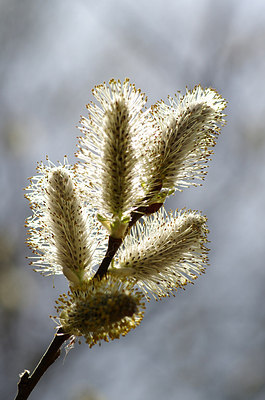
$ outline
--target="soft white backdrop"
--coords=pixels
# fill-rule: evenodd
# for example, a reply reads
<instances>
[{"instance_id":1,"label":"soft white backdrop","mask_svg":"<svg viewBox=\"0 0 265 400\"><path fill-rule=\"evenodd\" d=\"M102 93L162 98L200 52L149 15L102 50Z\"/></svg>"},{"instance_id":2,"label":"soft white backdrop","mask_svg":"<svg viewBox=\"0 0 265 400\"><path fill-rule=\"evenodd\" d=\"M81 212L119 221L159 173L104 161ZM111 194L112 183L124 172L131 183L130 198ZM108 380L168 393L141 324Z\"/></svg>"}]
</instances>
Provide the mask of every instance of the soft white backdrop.
<instances>
[{"instance_id":1,"label":"soft white backdrop","mask_svg":"<svg viewBox=\"0 0 265 400\"><path fill-rule=\"evenodd\" d=\"M53 302L65 288L64 278L56 277L54 289L52 279L46 279L30 270L24 257L30 254L24 244L25 237L24 220L30 212L22 190L27 184L27 178L35 173L36 161L44 160L47 153L53 161L62 160L65 153L73 162L79 116L85 113L85 104L92 99L91 90L94 85L110 79L128 77L148 95L149 104L198 83L216 88L228 101L228 123L218 141L205 183L201 188L187 189L167 202L168 208L186 207L201 210L208 216L210 229L211 265L204 276L174 298L150 304L140 327L121 340L90 349L84 344L78 346L64 359L64 354L50 369L31 396L32 400L87 399L92 389L95 397L111 400L130 399L234 400L265 399L265 314L264 303L265 267L264 263L265 141L265 93L264 89L265 53L265 1L230 0L219 2L208 0L99 0L53 1L27 0L0 0L0 167L1 192L0 201L0 332L1 336L0 381L0 398L7 399L14 397L18 374L25 368L32 369L52 338L54 326L48 315L54 313Z\"/></svg>"}]
</instances>

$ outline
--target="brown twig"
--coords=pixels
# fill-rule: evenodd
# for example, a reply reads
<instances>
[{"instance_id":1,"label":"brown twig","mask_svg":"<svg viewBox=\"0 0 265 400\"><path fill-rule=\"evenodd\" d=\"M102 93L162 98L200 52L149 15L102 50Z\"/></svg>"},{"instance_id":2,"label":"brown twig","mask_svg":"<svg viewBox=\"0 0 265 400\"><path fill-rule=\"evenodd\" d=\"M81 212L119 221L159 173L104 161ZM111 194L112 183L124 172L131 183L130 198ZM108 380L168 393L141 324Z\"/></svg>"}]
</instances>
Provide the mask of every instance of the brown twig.
<instances>
[{"instance_id":1,"label":"brown twig","mask_svg":"<svg viewBox=\"0 0 265 400\"><path fill-rule=\"evenodd\" d=\"M160 209L162 207L163 203L155 203L147 206L143 206L139 207L136 211L132 212L131 217L131 219L129 223L129 228L131 228L139 219L145 215L150 215L154 213Z\"/></svg>"},{"instance_id":2,"label":"brown twig","mask_svg":"<svg viewBox=\"0 0 265 400\"><path fill-rule=\"evenodd\" d=\"M109 266L113 258L121 245L123 240L119 238L114 238L110 235L106 254L95 275L94 274L94 278L102 279L104 275L106 275ZM141 217L145 215L149 215L159 210L164 203L156 203L151 205L138 207L135 211L131 213L131 218L126 233L127 235L130 229Z\"/></svg>"},{"instance_id":3,"label":"brown twig","mask_svg":"<svg viewBox=\"0 0 265 400\"><path fill-rule=\"evenodd\" d=\"M20 380L18 384L18 391L15 400L27 400L30 394L46 371L56 360L59 356L61 351L60 349L64 342L68 340L72 336L63 332L62 328L59 329L39 363L31 375L29 371L25 370L20 376Z\"/></svg>"},{"instance_id":4,"label":"brown twig","mask_svg":"<svg viewBox=\"0 0 265 400\"><path fill-rule=\"evenodd\" d=\"M106 275L109 266L114 256L122 243L122 239L118 238L114 238L111 236L109 236L108 247L106 254L99 267L94 277L95 278L97 278L102 279L104 275Z\"/></svg>"}]
</instances>

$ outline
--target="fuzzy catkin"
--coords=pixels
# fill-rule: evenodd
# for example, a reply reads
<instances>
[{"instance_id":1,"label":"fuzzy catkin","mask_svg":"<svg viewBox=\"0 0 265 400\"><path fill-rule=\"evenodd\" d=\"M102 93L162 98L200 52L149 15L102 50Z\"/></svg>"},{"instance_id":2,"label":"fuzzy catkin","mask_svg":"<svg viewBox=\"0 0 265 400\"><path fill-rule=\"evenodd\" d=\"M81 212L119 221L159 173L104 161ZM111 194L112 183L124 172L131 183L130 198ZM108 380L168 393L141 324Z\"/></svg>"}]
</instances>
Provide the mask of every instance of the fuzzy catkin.
<instances>
[{"instance_id":1,"label":"fuzzy catkin","mask_svg":"<svg viewBox=\"0 0 265 400\"><path fill-rule=\"evenodd\" d=\"M199 213L184 210L173 215L168 214L162 209L153 216L145 218L144 223L137 223L125 240L123 246L118 253L116 264L109 271L116 276L133 281L145 291L150 293L155 297L159 297L167 295L178 288L182 288L188 283L197 278L199 274L203 273L208 261L207 254L208 250L205 246L207 239L208 230L206 224L206 218Z\"/></svg>"}]
</instances>

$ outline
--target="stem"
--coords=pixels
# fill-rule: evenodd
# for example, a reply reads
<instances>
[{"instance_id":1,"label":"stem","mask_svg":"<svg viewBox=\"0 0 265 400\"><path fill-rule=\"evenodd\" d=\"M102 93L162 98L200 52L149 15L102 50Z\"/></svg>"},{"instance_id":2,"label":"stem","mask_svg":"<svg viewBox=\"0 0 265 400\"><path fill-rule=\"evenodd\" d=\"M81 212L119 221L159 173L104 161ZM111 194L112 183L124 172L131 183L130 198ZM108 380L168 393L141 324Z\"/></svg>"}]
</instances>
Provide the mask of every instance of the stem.
<instances>
[{"instance_id":1,"label":"stem","mask_svg":"<svg viewBox=\"0 0 265 400\"><path fill-rule=\"evenodd\" d=\"M104 275L106 275L109 266L115 254L119 248L122 243L122 239L118 238L114 238L110 236L109 235L108 248L106 254L99 267L94 277L95 278L97 278L102 279Z\"/></svg>"},{"instance_id":2,"label":"stem","mask_svg":"<svg viewBox=\"0 0 265 400\"><path fill-rule=\"evenodd\" d=\"M106 254L99 267L94 277L95 278L102 279L104 275L106 275L109 266L112 260L122 243L123 239L119 238L114 238L111 236L109 236L108 246ZM148 206L142 206L138 207L135 211L131 213L131 219L128 225L128 230L127 228L126 235L132 226L144 215L149 215L159 210L164 203L156 203Z\"/></svg>"},{"instance_id":3,"label":"stem","mask_svg":"<svg viewBox=\"0 0 265 400\"><path fill-rule=\"evenodd\" d=\"M157 211L162 207L163 203L152 203L151 201L151 204L146 206L139 206L136 210L131 213L131 219L129 225L129 229L144 215L149 215ZM159 194L162 188L163 184L161 180L157 180L154 184L152 190L151 188L149 194L147 194L143 200L143 204L145 201L149 202L153 199L152 198L154 194Z\"/></svg>"},{"instance_id":4,"label":"stem","mask_svg":"<svg viewBox=\"0 0 265 400\"><path fill-rule=\"evenodd\" d=\"M162 207L163 203L155 203L148 206L142 206L137 208L137 210L131 213L131 219L129 223L129 228L131 228L141 217L145 215L149 215L157 211Z\"/></svg>"},{"instance_id":5,"label":"stem","mask_svg":"<svg viewBox=\"0 0 265 400\"><path fill-rule=\"evenodd\" d=\"M29 371L25 370L20 376L20 380L18 384L18 391L15 400L27 400L30 394L46 371L56 360L59 356L61 351L59 350L64 342L69 339L71 335L67 334L66 335L63 331L60 327L39 363L31 375Z\"/></svg>"}]
</instances>

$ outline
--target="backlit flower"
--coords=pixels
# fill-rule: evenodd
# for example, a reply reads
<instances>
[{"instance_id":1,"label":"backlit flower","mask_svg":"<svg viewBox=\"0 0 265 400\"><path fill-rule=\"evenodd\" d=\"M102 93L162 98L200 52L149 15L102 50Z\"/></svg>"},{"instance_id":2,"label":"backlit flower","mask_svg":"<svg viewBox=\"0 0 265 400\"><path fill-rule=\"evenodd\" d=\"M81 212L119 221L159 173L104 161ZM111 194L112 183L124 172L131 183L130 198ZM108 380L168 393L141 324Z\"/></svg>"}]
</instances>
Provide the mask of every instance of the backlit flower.
<instances>
[{"instance_id":1,"label":"backlit flower","mask_svg":"<svg viewBox=\"0 0 265 400\"><path fill-rule=\"evenodd\" d=\"M143 223L138 222L124 241L122 248L118 252L116 262L113 267L109 269L110 273L124 280L128 280L135 283L143 290L159 297L170 294L178 288L182 288L188 283L197 278L198 275L204 272L208 261L207 254L208 250L205 246L208 232L206 225L206 218L198 212L183 210L174 214L167 214L163 209L152 216L144 218Z\"/></svg>"},{"instance_id":2,"label":"backlit flower","mask_svg":"<svg viewBox=\"0 0 265 400\"><path fill-rule=\"evenodd\" d=\"M78 284L86 277L92 275L92 265L96 262L99 255L96 250L102 236L96 226L96 220L88 208L83 206L83 200L79 191L72 167L67 164L56 166L49 162L47 166L41 163L38 167L39 175L31 178L31 184L27 189L28 192L26 196L29 199L33 215L27 219L28 232L29 236L27 242L36 255L31 263L34 267L36 271L39 271L46 275L57 274L63 273L72 283ZM95 234L97 234L97 239L94 238Z\"/></svg>"},{"instance_id":3,"label":"backlit flower","mask_svg":"<svg viewBox=\"0 0 265 400\"><path fill-rule=\"evenodd\" d=\"M107 84L96 86L93 93L100 106L90 103L87 107L89 114L88 118L83 117L81 120L83 137L80 138L80 149L77 155L84 162L78 165L78 172L89 185L88 189L93 203L99 214L99 219L114 237L122 237L126 229L130 214L144 194L139 177L139 155L137 150L138 142L137 137L149 127L142 110L146 102L146 96L126 79L123 84L119 81L112 80Z\"/></svg>"},{"instance_id":4,"label":"backlit flower","mask_svg":"<svg viewBox=\"0 0 265 400\"><path fill-rule=\"evenodd\" d=\"M156 128L156 135L145 135L142 139L144 152L143 161L143 180L146 194L150 199L150 203L155 202L159 199L165 200L165 196L190 185L197 185L199 180L203 180L206 173L206 164L215 144L215 140L219 133L220 127L224 122L224 116L223 111L226 106L226 101L214 90L209 88L204 90L201 86L197 86L191 91L187 91L183 97L177 96L174 98L169 97L169 106L162 101L156 103L151 109L150 118L154 121Z\"/></svg>"},{"instance_id":5,"label":"backlit flower","mask_svg":"<svg viewBox=\"0 0 265 400\"><path fill-rule=\"evenodd\" d=\"M61 295L57 302L56 308L59 315L59 322L65 332L78 337L83 336L90 347L102 340L107 341L117 339L121 336L125 336L129 331L139 325L143 317L145 307L144 300L144 295L138 290L133 288L128 284L120 282L118 279L111 277L105 277L100 280L96 279L86 283L81 288L73 289L66 295Z\"/></svg>"}]
</instances>

